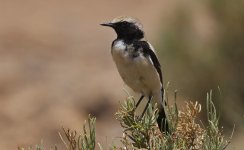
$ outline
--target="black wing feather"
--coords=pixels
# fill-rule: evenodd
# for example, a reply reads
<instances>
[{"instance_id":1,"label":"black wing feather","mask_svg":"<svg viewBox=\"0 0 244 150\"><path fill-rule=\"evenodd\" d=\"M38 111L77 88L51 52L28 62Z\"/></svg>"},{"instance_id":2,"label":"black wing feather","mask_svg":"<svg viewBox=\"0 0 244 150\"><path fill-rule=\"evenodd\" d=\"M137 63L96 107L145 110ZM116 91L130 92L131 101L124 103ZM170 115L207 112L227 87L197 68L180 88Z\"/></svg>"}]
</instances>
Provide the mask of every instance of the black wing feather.
<instances>
[{"instance_id":1,"label":"black wing feather","mask_svg":"<svg viewBox=\"0 0 244 150\"><path fill-rule=\"evenodd\" d=\"M134 43L135 48L137 49L142 48L143 52L146 56L149 55L153 63L153 64L157 71L159 75L160 79L160 80L163 86L163 79L162 75L161 66L157 57L153 51L150 47L149 43L145 41L136 41L138 42Z\"/></svg>"},{"instance_id":2,"label":"black wing feather","mask_svg":"<svg viewBox=\"0 0 244 150\"><path fill-rule=\"evenodd\" d=\"M149 43L145 41L138 41L133 43L135 47L135 50L137 50L141 49L146 58L148 55L151 59L153 63L153 64L157 71L159 75L162 86L162 90L161 88L162 94L162 99L164 99L163 96L164 96L163 79L162 75L161 66L157 57L153 50L150 47ZM169 128L168 123L165 112L164 107L161 107L159 111L159 115L157 119L157 121L160 131L163 132L169 133ZM166 102L165 100L165 105L167 105Z\"/></svg>"},{"instance_id":3,"label":"black wing feather","mask_svg":"<svg viewBox=\"0 0 244 150\"><path fill-rule=\"evenodd\" d=\"M153 63L153 64L157 71L159 75L162 86L162 90L161 88L162 94L162 99L164 99L163 96L164 96L163 79L162 75L161 66L157 57L153 50L151 49L149 43L145 41L137 41L140 43L136 44L139 46L136 48L140 48L141 47L145 56L149 56L151 59ZM168 123L165 112L164 107L161 107L160 111L159 109L159 117L158 115L157 121L160 131L163 132L169 133L169 128ZM165 100L165 105L167 105L166 101Z\"/></svg>"}]
</instances>

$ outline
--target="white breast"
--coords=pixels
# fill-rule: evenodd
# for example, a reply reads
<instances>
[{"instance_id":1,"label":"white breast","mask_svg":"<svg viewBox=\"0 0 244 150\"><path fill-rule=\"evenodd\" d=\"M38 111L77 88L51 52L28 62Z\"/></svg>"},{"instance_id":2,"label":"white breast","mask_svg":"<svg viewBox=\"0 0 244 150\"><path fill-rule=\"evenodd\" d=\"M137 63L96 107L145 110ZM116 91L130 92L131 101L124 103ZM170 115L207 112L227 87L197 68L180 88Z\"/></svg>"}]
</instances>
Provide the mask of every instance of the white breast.
<instances>
[{"instance_id":1,"label":"white breast","mask_svg":"<svg viewBox=\"0 0 244 150\"><path fill-rule=\"evenodd\" d=\"M113 59L121 76L125 83L135 91L145 95L146 96L150 95L156 92L158 93L161 89L161 85L159 76L150 58L146 57L141 53L136 57L133 57L132 54L134 51L133 47L130 45L125 44L122 40L117 40L119 41L115 41L112 47L112 53Z\"/></svg>"}]
</instances>

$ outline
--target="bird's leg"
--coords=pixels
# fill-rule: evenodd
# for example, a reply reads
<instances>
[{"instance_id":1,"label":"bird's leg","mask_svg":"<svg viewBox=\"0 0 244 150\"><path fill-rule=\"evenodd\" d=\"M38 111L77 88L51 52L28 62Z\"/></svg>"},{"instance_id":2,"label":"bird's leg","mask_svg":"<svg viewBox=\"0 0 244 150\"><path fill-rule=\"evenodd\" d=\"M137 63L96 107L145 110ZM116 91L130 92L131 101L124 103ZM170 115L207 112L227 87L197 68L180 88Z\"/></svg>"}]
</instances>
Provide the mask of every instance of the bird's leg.
<instances>
[{"instance_id":1,"label":"bird's leg","mask_svg":"<svg viewBox=\"0 0 244 150\"><path fill-rule=\"evenodd\" d=\"M143 117L148 107L150 102L151 102L152 98L152 96L149 96L148 99L148 101L145 107L141 116L141 119Z\"/></svg>"},{"instance_id":2,"label":"bird's leg","mask_svg":"<svg viewBox=\"0 0 244 150\"><path fill-rule=\"evenodd\" d=\"M144 97L144 95L142 95L136 104L136 109L138 107Z\"/></svg>"}]
</instances>

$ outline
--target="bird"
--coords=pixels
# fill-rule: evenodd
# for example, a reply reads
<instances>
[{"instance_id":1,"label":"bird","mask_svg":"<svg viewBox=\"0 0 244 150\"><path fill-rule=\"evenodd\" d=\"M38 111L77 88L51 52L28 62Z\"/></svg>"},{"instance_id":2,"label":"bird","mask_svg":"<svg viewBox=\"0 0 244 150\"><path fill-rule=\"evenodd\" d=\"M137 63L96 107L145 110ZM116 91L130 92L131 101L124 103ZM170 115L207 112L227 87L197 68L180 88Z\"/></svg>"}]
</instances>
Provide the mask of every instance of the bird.
<instances>
[{"instance_id":1,"label":"bird","mask_svg":"<svg viewBox=\"0 0 244 150\"><path fill-rule=\"evenodd\" d=\"M164 96L163 79L160 62L157 57L154 49L152 45L148 41L144 40L144 34L143 27L139 20L135 18L127 16L121 16L115 18L108 22L99 25L110 27L114 29L118 37L112 42L111 50L112 58L116 65L118 71L124 83L137 93L141 94L141 96L136 104L136 109L144 97L148 97L148 101L141 116L143 116L149 104L153 99L153 103L158 103L159 114L157 119L157 123L159 128L161 132L168 132L169 128L167 119L164 107L165 107L166 103L163 97Z\"/></svg>"}]
</instances>

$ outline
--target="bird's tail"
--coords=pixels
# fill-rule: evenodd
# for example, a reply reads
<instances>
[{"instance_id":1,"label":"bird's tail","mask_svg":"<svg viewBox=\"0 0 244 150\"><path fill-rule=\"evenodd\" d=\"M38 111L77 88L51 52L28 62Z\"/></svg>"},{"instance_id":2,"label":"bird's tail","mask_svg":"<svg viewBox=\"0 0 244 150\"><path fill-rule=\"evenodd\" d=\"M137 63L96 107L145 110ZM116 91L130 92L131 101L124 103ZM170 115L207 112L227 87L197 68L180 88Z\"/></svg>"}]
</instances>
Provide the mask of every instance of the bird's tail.
<instances>
[{"instance_id":1,"label":"bird's tail","mask_svg":"<svg viewBox=\"0 0 244 150\"><path fill-rule=\"evenodd\" d=\"M159 107L159 114L157 119L157 123L159 128L161 132L169 133L169 127L168 123L167 118L164 107L168 104L164 101L164 90L162 87L161 92L161 99L162 97L161 102L159 105L161 105L161 107Z\"/></svg>"}]
</instances>

